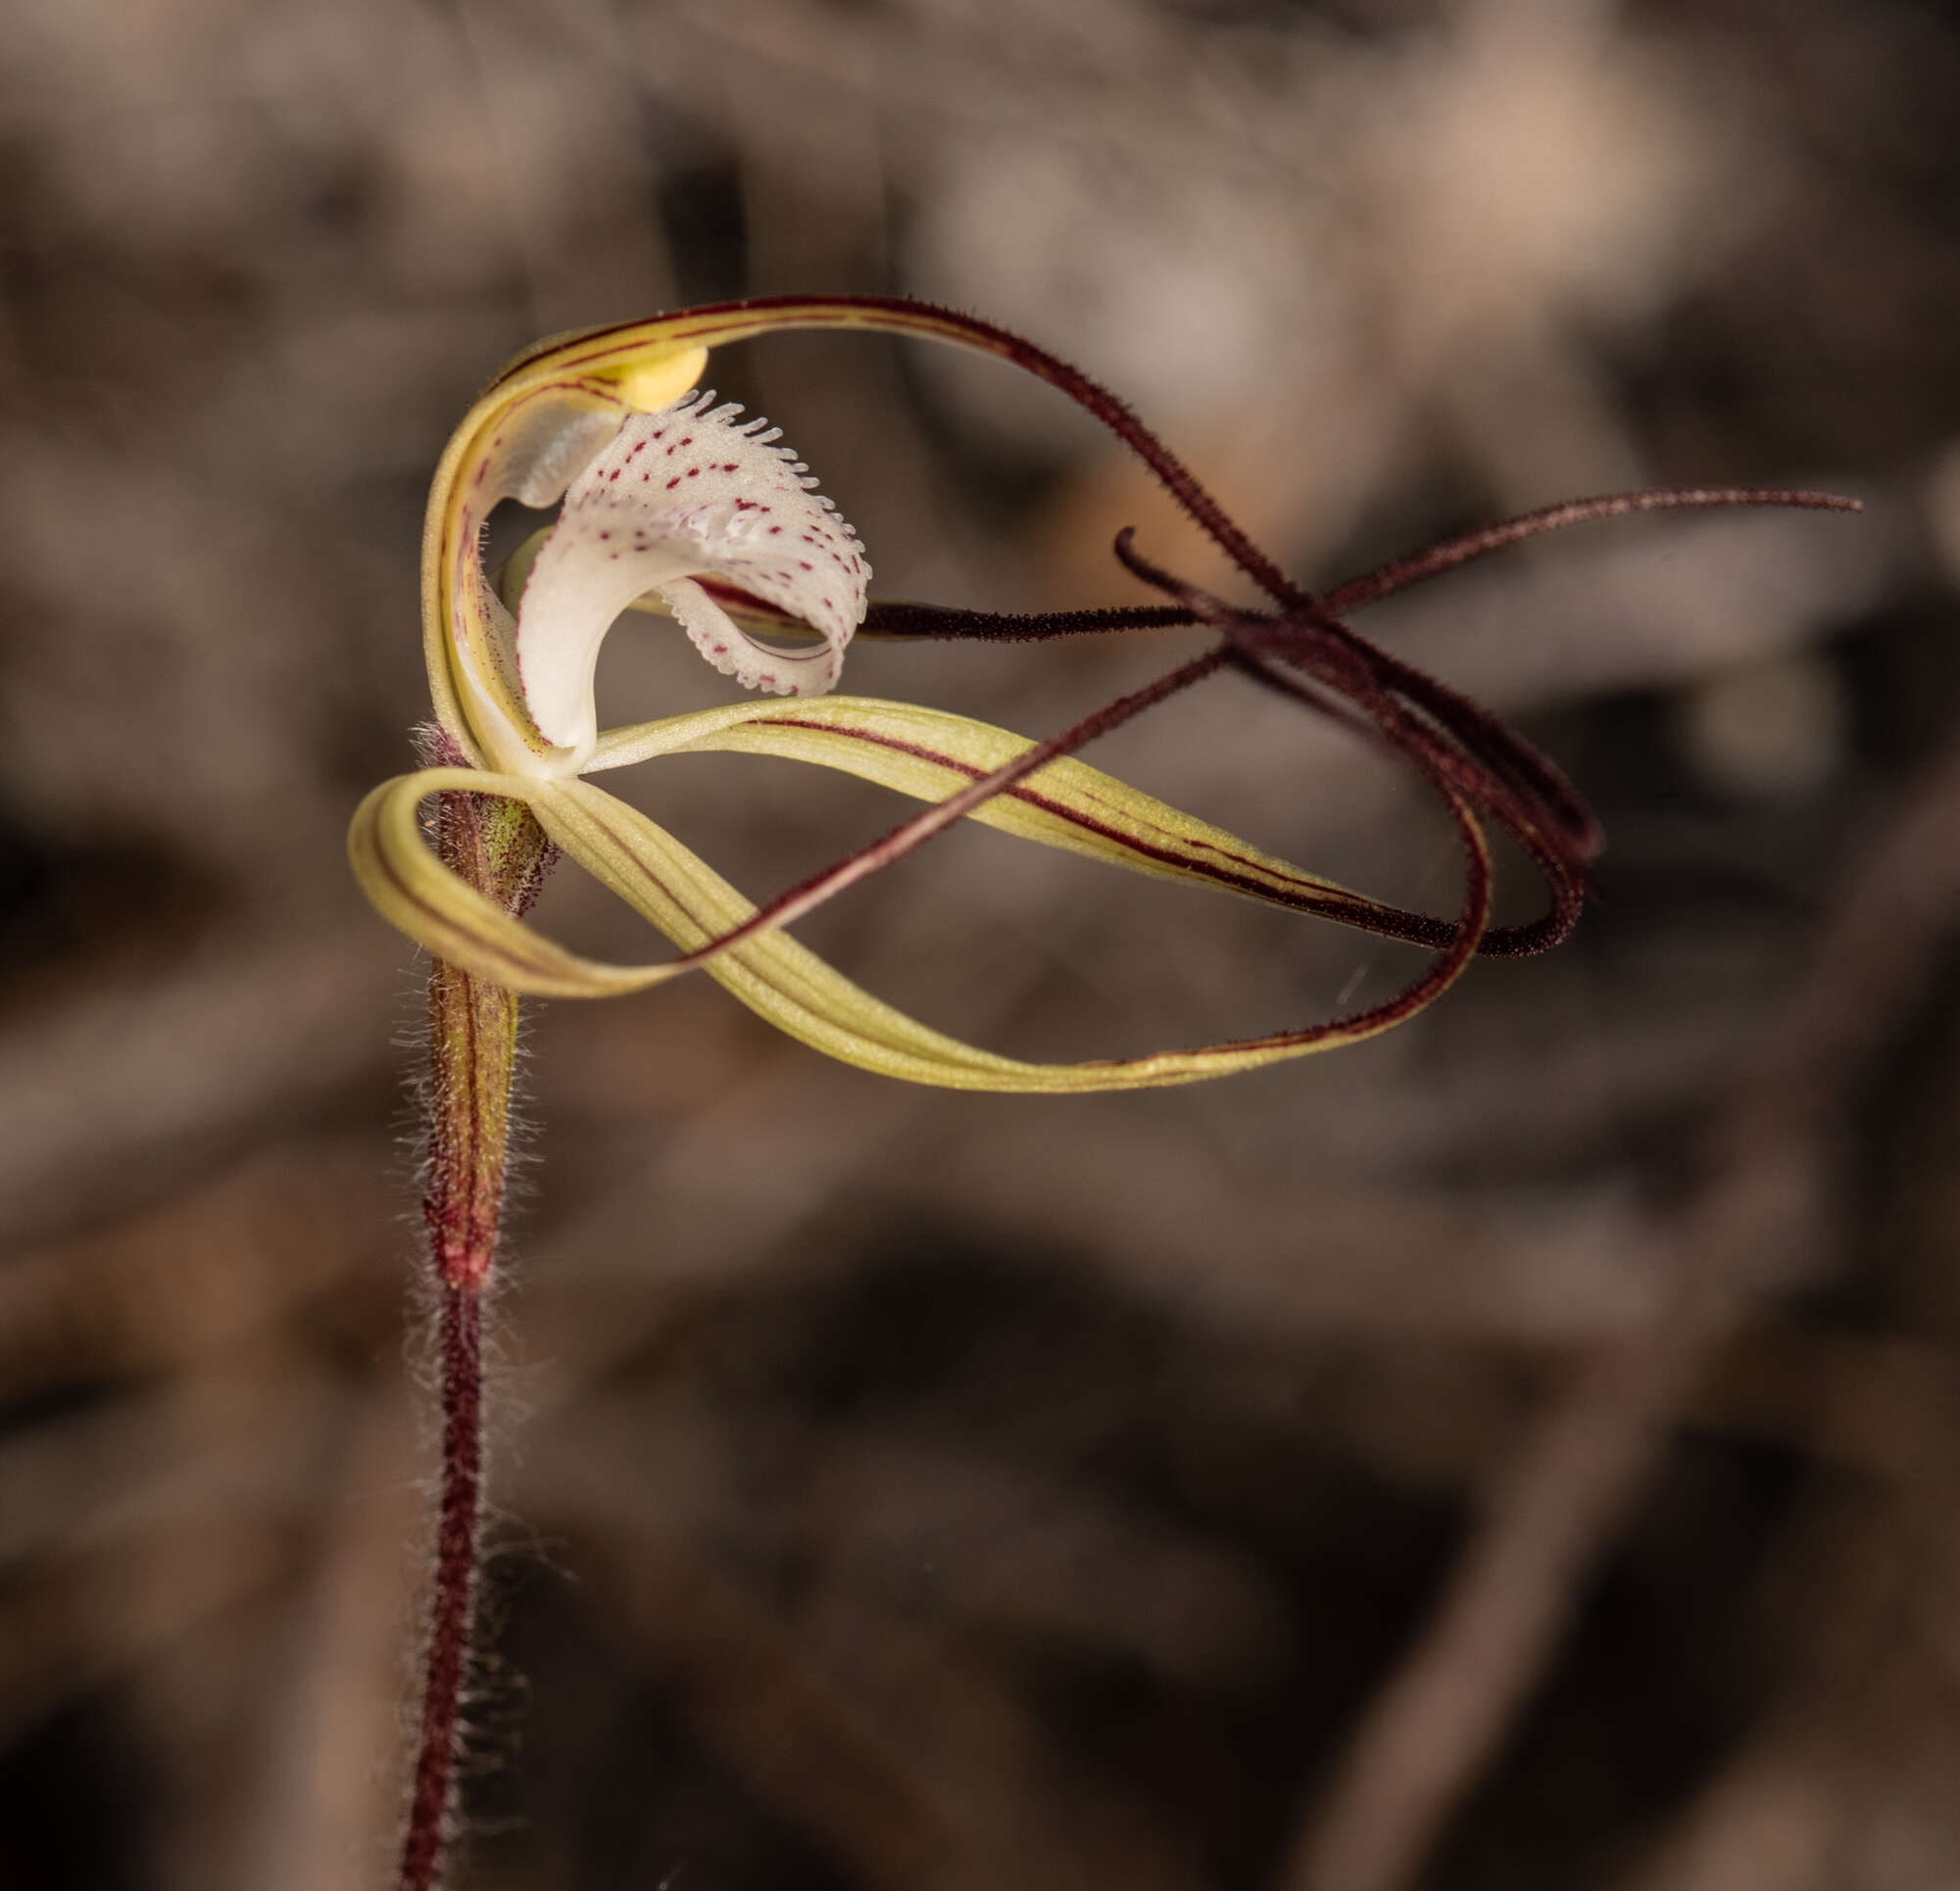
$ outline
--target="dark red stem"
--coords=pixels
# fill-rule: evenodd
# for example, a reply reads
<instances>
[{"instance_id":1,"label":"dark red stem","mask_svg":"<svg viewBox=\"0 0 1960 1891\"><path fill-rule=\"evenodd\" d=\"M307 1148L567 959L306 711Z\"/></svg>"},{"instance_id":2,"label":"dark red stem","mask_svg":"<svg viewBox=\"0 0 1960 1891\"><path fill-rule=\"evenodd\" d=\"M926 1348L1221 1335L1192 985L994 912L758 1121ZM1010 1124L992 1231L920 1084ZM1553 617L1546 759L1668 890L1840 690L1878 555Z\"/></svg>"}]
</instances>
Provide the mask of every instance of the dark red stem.
<instances>
[{"instance_id":1,"label":"dark red stem","mask_svg":"<svg viewBox=\"0 0 1960 1891\"><path fill-rule=\"evenodd\" d=\"M480 1563L483 1491L483 1305L495 1264L504 1197L518 1020L517 995L438 959L431 967L428 1000L430 1042L424 1215L437 1314L442 1414L440 1494L419 1725L398 1891L435 1891L452 1835L463 1695L468 1672ZM471 794L446 794L438 800L436 845L445 864L516 914L528 907L549 866L553 850L527 809L519 803ZM463 753L439 731L423 745L430 762L460 766Z\"/></svg>"},{"instance_id":2,"label":"dark red stem","mask_svg":"<svg viewBox=\"0 0 1960 1891\"><path fill-rule=\"evenodd\" d=\"M482 1292L479 1285L444 1285L440 1289L441 1392L443 1417L441 1495L421 1715L411 1803L400 1868L400 1891L430 1891L436 1884L450 1835L462 1696L469 1659L478 1571L482 1495Z\"/></svg>"}]
</instances>

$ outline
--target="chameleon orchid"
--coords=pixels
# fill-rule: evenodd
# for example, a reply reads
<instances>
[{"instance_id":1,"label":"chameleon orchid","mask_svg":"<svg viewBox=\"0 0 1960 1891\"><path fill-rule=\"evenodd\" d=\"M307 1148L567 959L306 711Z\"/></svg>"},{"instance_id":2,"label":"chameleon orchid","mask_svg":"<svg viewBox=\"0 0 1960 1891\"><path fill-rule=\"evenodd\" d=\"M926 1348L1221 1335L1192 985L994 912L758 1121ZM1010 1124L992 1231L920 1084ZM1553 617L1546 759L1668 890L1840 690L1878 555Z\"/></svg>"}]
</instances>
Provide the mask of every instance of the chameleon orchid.
<instances>
[{"instance_id":1,"label":"chameleon orchid","mask_svg":"<svg viewBox=\"0 0 1960 1891\"><path fill-rule=\"evenodd\" d=\"M602 996L643 989L701 965L776 1026L839 1058L914 1082L1009 1091L1083 1091L1191 1081L1351 1042L1413 1013L1448 981L1428 977L1409 1002L1240 1043L1062 1066L1021 1062L960 1043L880 1003L780 932L789 920L962 813L1044 844L1446 946L1482 932L1481 907L1461 926L1430 925L1310 874L1061 754L1094 730L1047 747L957 715L828 692L867 607L863 549L775 435L692 388L707 361L700 334L719 340L822 319L969 340L992 331L904 305L808 305L698 314L562 344L508 370L465 424L438 473L428 528L428 663L437 718L455 766L404 776L375 789L355 818L353 865L379 911L433 952L512 991L543 996ZM924 820L762 913L658 825L584 778L624 764L708 749L769 753L841 769L936 804ZM604 881L683 949L681 956L643 966L604 966L562 949L445 866L425 846L418 810L430 794L466 788L524 803L556 847ZM601 734L592 683L599 646L619 611L641 603L672 612L707 658L748 687L814 701L756 700ZM488 513L504 499L563 510L493 583L477 549ZM801 653L760 641L757 625L816 641ZM930 624L927 634L987 629L968 620ZM1158 616L1191 622L1193 607Z\"/></svg>"},{"instance_id":2,"label":"chameleon orchid","mask_svg":"<svg viewBox=\"0 0 1960 1891\"><path fill-rule=\"evenodd\" d=\"M1476 954L1523 955L1558 944L1578 918L1599 831L1559 771L1485 711L1355 636L1344 613L1542 530L1629 511L1710 505L1851 506L1806 492L1692 489L1572 502L1432 548L1315 597L1295 585L1114 397L1034 345L976 319L898 300L829 297L734 303L560 338L522 355L496 377L454 435L433 482L423 544L423 634L434 714L428 766L377 786L357 810L348 842L355 871L379 913L431 952L428 1220L441 1324L444 1430L441 1512L420 1730L400 1886L424 1891L436 1882L452 1822L454 1758L476 1576L481 1496L482 1305L499 1233L518 994L598 998L642 990L700 967L775 1026L833 1056L889 1076L953 1088L1064 1094L1193 1082L1355 1042L1405 1020L1444 993ZM1028 1063L957 1042L866 994L783 931L821 901L964 817L1128 869L1213 888L1435 948L1434 960L1390 1000L1354 1014L1225 1043L1072 1064ZM775 433L698 386L712 348L798 326L888 331L990 353L1050 382L1112 429L1270 602L1264 610L1235 608L1154 567L1122 535L1117 556L1167 602L1142 608L1015 619L869 602L865 551ZM1452 920L1404 911L1313 875L1074 759L1072 752L1137 713L1228 667L1388 744L1428 780L1454 819L1468 865L1463 906ZM855 774L927 804L881 840L760 908L665 831L589 779L628 763L713 750L779 755ZM925 707L832 693L854 633L1010 640L1176 622L1212 627L1212 648L1045 742ZM668 613L710 662L757 695L721 707L601 732L594 698L594 664L614 617L631 606ZM525 923L524 910L557 852L590 871L680 948L660 962L613 966L574 954ZM1542 872L1552 897L1543 920L1494 929L1487 821L1507 829ZM490 512L507 499L561 513L494 575L480 550Z\"/></svg>"}]
</instances>

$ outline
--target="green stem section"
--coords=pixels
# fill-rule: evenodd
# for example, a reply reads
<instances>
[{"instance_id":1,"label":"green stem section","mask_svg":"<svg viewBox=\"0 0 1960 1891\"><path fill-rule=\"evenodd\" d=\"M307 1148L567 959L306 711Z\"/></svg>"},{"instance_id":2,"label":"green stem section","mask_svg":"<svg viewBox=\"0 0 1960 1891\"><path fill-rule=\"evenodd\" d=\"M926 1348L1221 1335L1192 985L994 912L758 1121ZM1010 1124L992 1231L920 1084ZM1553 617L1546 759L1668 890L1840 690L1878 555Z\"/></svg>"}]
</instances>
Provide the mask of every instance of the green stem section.
<instances>
[{"instance_id":1,"label":"green stem section","mask_svg":"<svg viewBox=\"0 0 1960 1891\"><path fill-rule=\"evenodd\" d=\"M481 1291L494 1259L503 1203L519 1005L516 994L438 958L432 966L428 994L430 1041L428 1170L423 1207L437 1283L459 1290ZM515 914L527 907L541 878L550 843L522 803L467 794L447 794L438 808L437 852L457 873Z\"/></svg>"},{"instance_id":2,"label":"green stem section","mask_svg":"<svg viewBox=\"0 0 1960 1891\"><path fill-rule=\"evenodd\" d=\"M462 1696L468 1666L479 1571L483 1486L482 1310L497 1251L504 1198L519 1006L516 994L437 959L427 989L430 1042L424 1214L438 1313L442 1413L441 1489L418 1741L398 1891L432 1891L437 1884L452 1832ZM553 849L527 808L515 802L470 794L447 794L437 806L437 849L446 865L516 915L528 906L548 869ZM440 752L450 747L438 736L429 745Z\"/></svg>"}]
</instances>

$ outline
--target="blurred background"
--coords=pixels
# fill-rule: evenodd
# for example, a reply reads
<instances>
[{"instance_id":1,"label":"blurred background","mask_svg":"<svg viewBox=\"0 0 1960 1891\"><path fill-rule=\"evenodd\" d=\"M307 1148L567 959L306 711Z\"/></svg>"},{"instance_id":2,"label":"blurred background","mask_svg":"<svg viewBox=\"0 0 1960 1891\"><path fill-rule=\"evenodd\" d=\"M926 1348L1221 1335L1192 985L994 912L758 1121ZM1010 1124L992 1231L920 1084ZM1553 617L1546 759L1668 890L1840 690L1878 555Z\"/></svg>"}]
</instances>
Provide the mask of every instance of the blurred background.
<instances>
[{"instance_id":1,"label":"blurred background","mask_svg":"<svg viewBox=\"0 0 1960 1891\"><path fill-rule=\"evenodd\" d=\"M1953 921L1960 910L1960 27L1915 0L14 0L0 43L0 1885L43 1891L340 1891L387 1881L430 1468L410 1108L420 972L348 880L342 827L425 711L416 608L419 507L445 434L504 357L544 332L752 292L905 291L1005 321L1115 385L1305 583L1537 503L1641 483L1821 483L1867 499L1866 515L1725 514L1598 526L1485 563L1369 614L1362 627L1521 722L1577 780L1608 826L1599 906L1551 959L1479 966L1436 1012L1364 1047L1210 1087L1127 1097L1028 1101L904 1090L781 1042L705 980L612 1004L532 1009L527 1181L500 1318L493 1633L472 1696L471 1891L1950 1891L1960 1884L1960 1166ZM1386 994L1422 962L1407 950L962 832L818 916L802 934L882 996L1019 1055L1094 1057L1298 1025ZM1230 585L1134 466L1044 388L890 341L824 336L728 351L710 378L781 425L867 542L879 595L1017 609L1142 600L1107 553L1116 528L1194 580ZM1391 765L1225 679L1125 730L1092 759L1298 860L1387 896L1453 912L1460 869L1443 823ZM714 757L612 778L759 897L891 821L876 792L767 760ZM861 644L846 683L1045 734L1196 646L1155 632L1032 650ZM608 645L603 720L724 700L670 626L635 618ZM587 950L649 956L635 920L564 872L542 917Z\"/></svg>"}]
</instances>

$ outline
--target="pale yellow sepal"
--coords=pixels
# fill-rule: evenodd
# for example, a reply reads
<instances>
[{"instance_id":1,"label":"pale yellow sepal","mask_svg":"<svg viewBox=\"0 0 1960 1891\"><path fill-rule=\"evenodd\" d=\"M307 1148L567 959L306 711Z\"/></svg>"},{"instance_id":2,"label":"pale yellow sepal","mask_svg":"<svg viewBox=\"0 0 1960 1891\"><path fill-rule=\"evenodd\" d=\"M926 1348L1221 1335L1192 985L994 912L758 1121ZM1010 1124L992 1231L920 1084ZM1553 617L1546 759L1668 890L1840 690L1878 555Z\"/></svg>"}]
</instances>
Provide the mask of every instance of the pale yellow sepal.
<instances>
[{"instance_id":1,"label":"pale yellow sepal","mask_svg":"<svg viewBox=\"0 0 1960 1891\"><path fill-rule=\"evenodd\" d=\"M618 968L574 955L514 917L444 866L427 846L421 819L421 804L431 796L449 790L479 792L531 802L542 784L530 778L445 766L393 778L368 793L355 812L348 836L350 865L368 897L383 918L436 955L514 991L541 995L594 997L639 991L683 968Z\"/></svg>"},{"instance_id":2,"label":"pale yellow sepal","mask_svg":"<svg viewBox=\"0 0 1960 1891\"><path fill-rule=\"evenodd\" d=\"M607 732L587 769L591 773L676 752L721 751L769 755L828 766L924 801L938 801L1036 746L1010 731L944 711L872 698L834 696L799 702L748 702ZM986 801L968 818L1009 834L1154 877L1190 883L1361 924L1390 911L1382 903L1292 864L1077 759L1051 761L1014 791Z\"/></svg>"},{"instance_id":3,"label":"pale yellow sepal","mask_svg":"<svg viewBox=\"0 0 1960 1891\"><path fill-rule=\"evenodd\" d=\"M939 1087L1025 1093L1072 1093L1169 1086L1250 1069L1369 1037L1409 1015L1406 1008L1331 1027L1137 1058L1050 1065L1003 1057L938 1033L870 995L782 932L765 930L717 946L758 912L754 904L659 825L593 785L446 768L401 777L373 791L358 810L349 841L354 870L381 914L431 951L513 990L546 996L608 996L647 988L700 966L772 1025L832 1056L885 1075ZM417 810L428 795L456 789L506 795L526 802L555 842L681 948L686 958L640 966L610 966L570 952L495 905L444 867L426 845ZM1469 960L1461 946L1439 964L1419 1001L1439 996ZM1470 915L1470 941L1482 926L1482 913Z\"/></svg>"}]
</instances>

